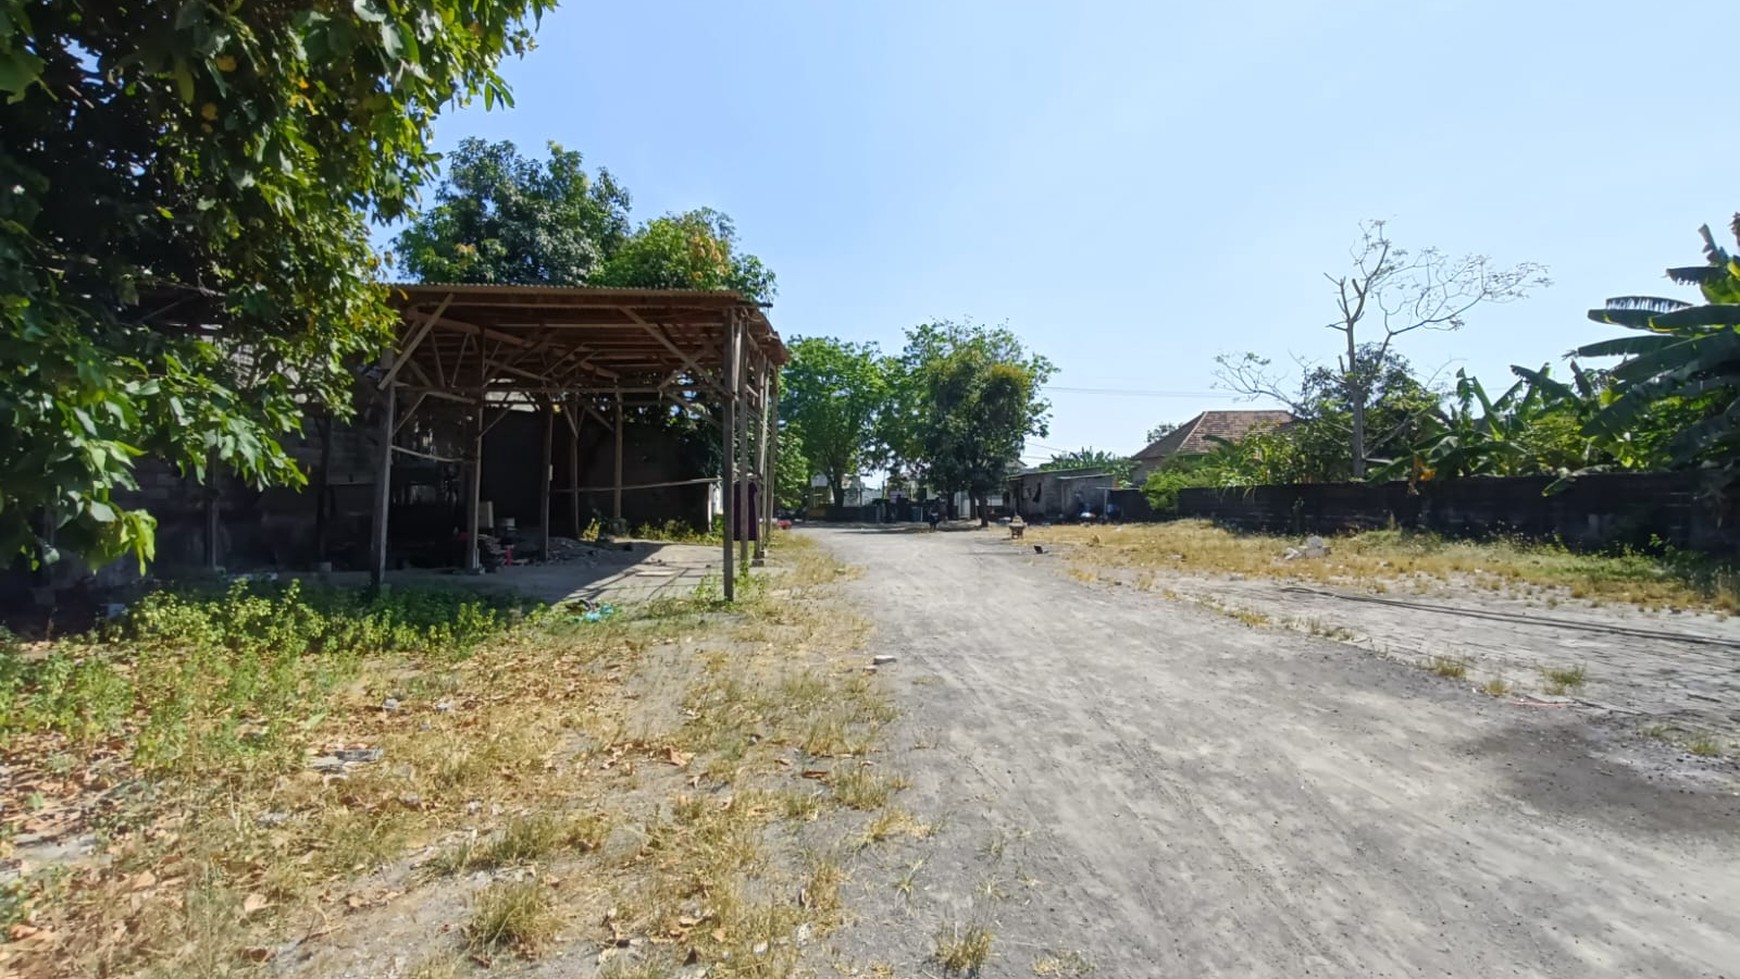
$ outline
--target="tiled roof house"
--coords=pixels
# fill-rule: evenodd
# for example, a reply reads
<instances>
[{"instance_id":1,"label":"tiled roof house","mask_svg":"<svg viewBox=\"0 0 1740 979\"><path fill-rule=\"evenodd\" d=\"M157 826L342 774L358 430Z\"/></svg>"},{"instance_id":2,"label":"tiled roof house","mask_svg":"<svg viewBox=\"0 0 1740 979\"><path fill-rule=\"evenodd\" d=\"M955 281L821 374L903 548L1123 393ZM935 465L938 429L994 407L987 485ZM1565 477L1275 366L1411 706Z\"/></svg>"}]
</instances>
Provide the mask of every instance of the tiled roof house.
<instances>
[{"instance_id":1,"label":"tiled roof house","mask_svg":"<svg viewBox=\"0 0 1740 979\"><path fill-rule=\"evenodd\" d=\"M1230 410L1203 412L1179 426L1135 455L1135 483L1140 486L1145 477L1165 461L1171 457L1206 454L1214 451L1216 444L1210 437L1236 441L1255 431L1278 428L1296 420L1290 412L1282 410Z\"/></svg>"}]
</instances>

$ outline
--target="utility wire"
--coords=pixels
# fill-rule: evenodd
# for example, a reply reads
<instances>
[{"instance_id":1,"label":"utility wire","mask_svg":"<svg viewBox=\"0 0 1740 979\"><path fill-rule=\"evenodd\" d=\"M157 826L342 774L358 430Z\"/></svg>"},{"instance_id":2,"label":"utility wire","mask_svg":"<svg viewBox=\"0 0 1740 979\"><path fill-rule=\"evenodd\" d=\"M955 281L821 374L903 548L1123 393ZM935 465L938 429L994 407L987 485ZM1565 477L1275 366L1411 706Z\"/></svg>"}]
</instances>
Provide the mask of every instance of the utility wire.
<instances>
[{"instance_id":1,"label":"utility wire","mask_svg":"<svg viewBox=\"0 0 1740 979\"><path fill-rule=\"evenodd\" d=\"M1148 389L1135 389L1065 386L1064 385L1043 385L1043 390L1066 393L1137 397L1239 400L1243 395L1227 392L1206 392Z\"/></svg>"}]
</instances>

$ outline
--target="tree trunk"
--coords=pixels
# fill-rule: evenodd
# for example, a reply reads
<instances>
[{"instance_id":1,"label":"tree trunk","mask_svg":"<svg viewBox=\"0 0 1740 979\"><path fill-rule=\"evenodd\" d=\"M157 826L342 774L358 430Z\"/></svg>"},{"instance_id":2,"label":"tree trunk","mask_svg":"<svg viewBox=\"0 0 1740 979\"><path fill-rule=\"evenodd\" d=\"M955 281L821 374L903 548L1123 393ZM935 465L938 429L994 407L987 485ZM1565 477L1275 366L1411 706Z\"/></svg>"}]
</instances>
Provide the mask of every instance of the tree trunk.
<instances>
[{"instance_id":1,"label":"tree trunk","mask_svg":"<svg viewBox=\"0 0 1740 979\"><path fill-rule=\"evenodd\" d=\"M987 498L988 494L980 494L973 498L973 503L980 521L980 527L984 528L988 526L988 509Z\"/></svg>"},{"instance_id":2,"label":"tree trunk","mask_svg":"<svg viewBox=\"0 0 1740 979\"><path fill-rule=\"evenodd\" d=\"M844 507L845 488L843 474L829 474L829 483L833 498L835 507Z\"/></svg>"}]
</instances>

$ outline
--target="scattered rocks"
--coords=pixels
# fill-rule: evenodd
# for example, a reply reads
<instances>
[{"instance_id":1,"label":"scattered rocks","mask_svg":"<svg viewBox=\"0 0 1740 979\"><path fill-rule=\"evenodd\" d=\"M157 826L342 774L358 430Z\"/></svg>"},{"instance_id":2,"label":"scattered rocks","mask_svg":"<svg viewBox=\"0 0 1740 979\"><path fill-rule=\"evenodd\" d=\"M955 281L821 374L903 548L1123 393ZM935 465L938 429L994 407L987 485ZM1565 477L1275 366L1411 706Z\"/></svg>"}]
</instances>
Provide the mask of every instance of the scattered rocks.
<instances>
[{"instance_id":1,"label":"scattered rocks","mask_svg":"<svg viewBox=\"0 0 1740 979\"><path fill-rule=\"evenodd\" d=\"M260 826L266 828L274 828L288 823L291 818L291 813L277 811L271 811L262 813L256 817L256 823Z\"/></svg>"},{"instance_id":2,"label":"scattered rocks","mask_svg":"<svg viewBox=\"0 0 1740 979\"><path fill-rule=\"evenodd\" d=\"M316 770L331 773L341 773L353 767L380 761L384 754L383 748L351 748L335 750L331 754L315 757L309 763L310 767Z\"/></svg>"},{"instance_id":3,"label":"scattered rocks","mask_svg":"<svg viewBox=\"0 0 1740 979\"><path fill-rule=\"evenodd\" d=\"M400 700L394 697L387 697L383 702L382 709L387 712L395 712L401 709L401 704Z\"/></svg>"},{"instance_id":4,"label":"scattered rocks","mask_svg":"<svg viewBox=\"0 0 1740 979\"><path fill-rule=\"evenodd\" d=\"M1284 560L1291 561L1303 558L1319 559L1326 557L1330 554L1330 548L1323 538L1319 536L1313 536L1308 538L1303 547L1289 547L1283 555Z\"/></svg>"}]
</instances>

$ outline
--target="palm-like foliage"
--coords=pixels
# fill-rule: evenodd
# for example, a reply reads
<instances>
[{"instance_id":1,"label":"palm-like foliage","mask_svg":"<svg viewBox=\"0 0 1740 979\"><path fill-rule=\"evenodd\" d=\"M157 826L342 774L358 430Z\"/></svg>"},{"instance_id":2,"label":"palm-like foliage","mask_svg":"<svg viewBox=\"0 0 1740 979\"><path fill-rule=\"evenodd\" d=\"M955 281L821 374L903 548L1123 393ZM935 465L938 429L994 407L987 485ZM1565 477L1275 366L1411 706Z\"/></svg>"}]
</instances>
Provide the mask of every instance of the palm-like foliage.
<instances>
[{"instance_id":1,"label":"palm-like foliage","mask_svg":"<svg viewBox=\"0 0 1740 979\"><path fill-rule=\"evenodd\" d=\"M1682 428L1668 443L1669 463L1675 465L1712 464L1728 469L1740 458L1740 306L1740 262L1717 244L1707 225L1701 229L1708 265L1666 270L1673 281L1699 287L1706 302L1700 306L1672 299L1633 296L1616 298L1589 314L1591 319L1640 331L1641 335L1621 337L1580 347L1575 354L1585 357L1620 356L1627 358L1609 374L1616 397L1586 422L1584 433L1599 440L1623 440L1653 407L1669 402L1697 406L1696 420ZM1740 240L1739 213L1730 227Z\"/></svg>"},{"instance_id":2,"label":"palm-like foliage","mask_svg":"<svg viewBox=\"0 0 1740 979\"><path fill-rule=\"evenodd\" d=\"M1512 367L1519 380L1497 397L1490 396L1478 379L1458 371L1454 400L1422 421L1424 432L1409 453L1374 471L1369 478L1379 481L1405 477L1412 481L1449 479L1470 476L1510 476L1562 472L1587 462L1588 442L1578 434L1578 408L1598 398L1598 386L1592 374L1573 363L1573 387L1551 377L1548 367L1534 370Z\"/></svg>"}]
</instances>

